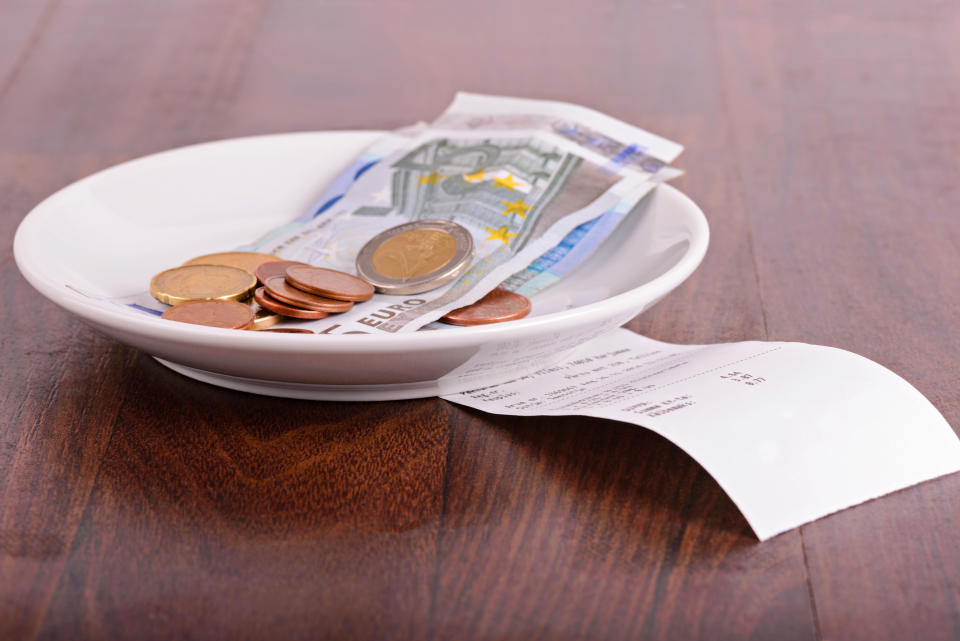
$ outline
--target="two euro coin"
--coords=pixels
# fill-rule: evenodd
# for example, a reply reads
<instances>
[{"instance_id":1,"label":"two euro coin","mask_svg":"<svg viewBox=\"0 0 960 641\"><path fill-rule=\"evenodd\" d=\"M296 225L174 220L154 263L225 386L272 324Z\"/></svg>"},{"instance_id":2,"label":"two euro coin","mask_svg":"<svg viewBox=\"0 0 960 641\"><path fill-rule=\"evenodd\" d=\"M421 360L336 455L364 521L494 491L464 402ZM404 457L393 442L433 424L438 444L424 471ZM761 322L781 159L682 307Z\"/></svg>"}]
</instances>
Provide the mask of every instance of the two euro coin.
<instances>
[{"instance_id":1,"label":"two euro coin","mask_svg":"<svg viewBox=\"0 0 960 641\"><path fill-rule=\"evenodd\" d=\"M467 229L453 222L442 220L421 220L404 224L385 230L368 241L357 255L356 268L361 278L375 286L377 291L387 294L403 295L425 292L448 283L462 275L470 266L474 247L473 238Z\"/></svg>"}]
</instances>

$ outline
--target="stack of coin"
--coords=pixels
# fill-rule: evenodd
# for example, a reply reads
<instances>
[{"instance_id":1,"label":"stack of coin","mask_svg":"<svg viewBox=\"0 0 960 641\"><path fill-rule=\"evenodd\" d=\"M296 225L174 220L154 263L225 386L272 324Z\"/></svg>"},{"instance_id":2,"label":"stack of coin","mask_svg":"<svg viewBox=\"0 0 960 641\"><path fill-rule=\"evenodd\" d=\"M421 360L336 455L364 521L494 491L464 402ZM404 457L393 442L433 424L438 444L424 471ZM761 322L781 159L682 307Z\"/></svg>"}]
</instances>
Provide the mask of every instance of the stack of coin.
<instances>
[{"instance_id":1,"label":"stack of coin","mask_svg":"<svg viewBox=\"0 0 960 641\"><path fill-rule=\"evenodd\" d=\"M282 263L263 266L256 273L262 285L253 294L258 305L280 315L303 319L321 319L331 313L340 313L350 310L354 303L369 300L374 294L373 286L358 277L339 271L316 267L301 263ZM276 274L282 268L282 274Z\"/></svg>"},{"instance_id":2,"label":"stack of coin","mask_svg":"<svg viewBox=\"0 0 960 641\"><path fill-rule=\"evenodd\" d=\"M374 237L362 248L357 260L357 269L362 277L256 252L225 252L200 256L154 276L150 285L151 294L161 302L173 306L161 316L166 319L216 327L294 333L314 333L309 330L289 328L269 329L286 317L298 319L318 319L350 310L354 303L369 300L377 290L389 294L418 293L444 285L462 274L469 267L474 244L468 230L448 221L422 220L391 228ZM502 322L522 318L530 312L531 302L524 296L498 288L475 303L450 312L439 320L450 324L468 326Z\"/></svg>"},{"instance_id":3,"label":"stack of coin","mask_svg":"<svg viewBox=\"0 0 960 641\"><path fill-rule=\"evenodd\" d=\"M250 252L226 252L197 257L188 261L182 266L161 272L152 279L150 289L152 295L162 303L174 305L161 316L169 320L226 328L266 330L279 322L281 318L316 319L351 309L354 303L367 300L373 296L374 287L366 281L346 273L281 259L273 255ZM290 333L313 333L308 330L278 329ZM241 303L252 294L255 302L248 304Z\"/></svg>"},{"instance_id":4,"label":"stack of coin","mask_svg":"<svg viewBox=\"0 0 960 641\"><path fill-rule=\"evenodd\" d=\"M277 256L253 252L223 252L196 257L185 262L182 266L166 270L153 277L150 284L150 292L160 302L173 306L162 314L164 319L216 327L238 329L262 329L277 323L281 317L258 306L253 306L240 302L249 298L258 283L253 273L259 265L282 260Z\"/></svg>"}]
</instances>

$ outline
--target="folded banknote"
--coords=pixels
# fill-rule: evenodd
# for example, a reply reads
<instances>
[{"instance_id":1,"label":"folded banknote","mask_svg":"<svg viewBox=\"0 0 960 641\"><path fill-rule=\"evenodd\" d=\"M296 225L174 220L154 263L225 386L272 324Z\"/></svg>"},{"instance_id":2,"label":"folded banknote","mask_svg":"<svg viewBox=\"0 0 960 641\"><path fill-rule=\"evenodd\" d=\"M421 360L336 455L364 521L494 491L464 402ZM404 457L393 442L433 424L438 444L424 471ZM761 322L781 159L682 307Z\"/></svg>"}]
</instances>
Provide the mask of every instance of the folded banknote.
<instances>
[{"instance_id":1,"label":"folded banknote","mask_svg":"<svg viewBox=\"0 0 960 641\"><path fill-rule=\"evenodd\" d=\"M352 163L303 216L246 247L253 250L274 253L285 258L352 272L357 253L369 238L398 224L427 219L451 220L470 230L477 253L469 270L451 284L413 296L378 295L347 313L304 324L324 333L370 333L414 331L449 312L475 301L503 282L520 293L531 294L556 281L595 250L646 193L676 172L668 164L682 151L680 145L584 107L553 102L461 94L434 123L417 125L388 134Z\"/></svg>"}]
</instances>

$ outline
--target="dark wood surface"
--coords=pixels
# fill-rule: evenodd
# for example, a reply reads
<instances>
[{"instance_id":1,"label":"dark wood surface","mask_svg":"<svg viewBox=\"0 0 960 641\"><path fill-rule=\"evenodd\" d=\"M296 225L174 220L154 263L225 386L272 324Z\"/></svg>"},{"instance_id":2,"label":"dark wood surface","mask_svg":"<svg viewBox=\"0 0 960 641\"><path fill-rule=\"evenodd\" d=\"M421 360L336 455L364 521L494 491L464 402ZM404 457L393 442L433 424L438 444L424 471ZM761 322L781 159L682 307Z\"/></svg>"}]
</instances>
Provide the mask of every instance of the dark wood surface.
<instances>
[{"instance_id":1,"label":"dark wood surface","mask_svg":"<svg viewBox=\"0 0 960 641\"><path fill-rule=\"evenodd\" d=\"M713 231L710 251L694 277L629 327L666 341L795 340L844 347L889 366L931 399L954 427L960 426L960 11L955 3L894 1L841 3L619 2L324 2L233 0L151 2L2 0L0 6L0 313L0 639L33 639L957 639L960 632L960 475L943 478L836 514L759 545L731 501L694 461L663 438L631 426L583 418L512 418L480 414L436 399L381 403L314 403L250 396L197 383L88 328L35 293L15 270L10 242L21 217L49 193L95 170L153 151L221 137L296 130L394 127L438 114L457 89L558 99L586 104L686 144L678 185L706 210Z\"/></svg>"}]
</instances>

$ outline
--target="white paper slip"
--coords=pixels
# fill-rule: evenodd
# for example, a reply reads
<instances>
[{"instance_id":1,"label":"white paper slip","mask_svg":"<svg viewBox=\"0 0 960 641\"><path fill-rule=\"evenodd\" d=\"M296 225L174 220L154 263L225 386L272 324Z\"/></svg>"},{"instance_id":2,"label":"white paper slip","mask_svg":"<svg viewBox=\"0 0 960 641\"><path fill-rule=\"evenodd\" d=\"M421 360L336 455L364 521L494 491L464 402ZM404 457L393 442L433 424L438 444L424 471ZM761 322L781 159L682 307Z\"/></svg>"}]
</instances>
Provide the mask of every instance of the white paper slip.
<instances>
[{"instance_id":1,"label":"white paper slip","mask_svg":"<svg viewBox=\"0 0 960 641\"><path fill-rule=\"evenodd\" d=\"M513 381L444 397L450 401L493 413L516 415L582 415L618 420L646 427L668 438L699 462L733 500L761 541L828 514L917 483L960 470L960 441L937 409L911 385L891 371L863 357L838 349L800 343L750 342L695 346L674 345L655 341L621 328L583 345L568 360Z\"/></svg>"}]
</instances>

